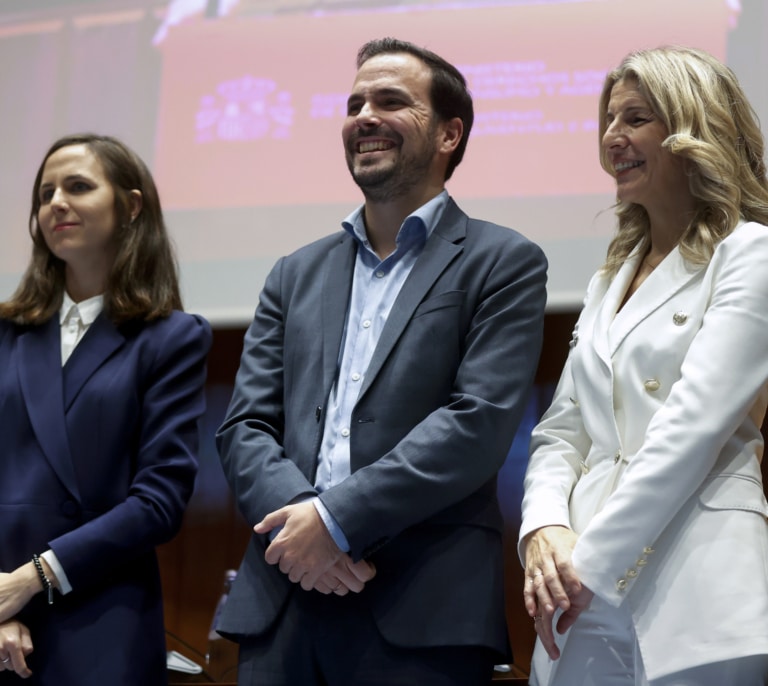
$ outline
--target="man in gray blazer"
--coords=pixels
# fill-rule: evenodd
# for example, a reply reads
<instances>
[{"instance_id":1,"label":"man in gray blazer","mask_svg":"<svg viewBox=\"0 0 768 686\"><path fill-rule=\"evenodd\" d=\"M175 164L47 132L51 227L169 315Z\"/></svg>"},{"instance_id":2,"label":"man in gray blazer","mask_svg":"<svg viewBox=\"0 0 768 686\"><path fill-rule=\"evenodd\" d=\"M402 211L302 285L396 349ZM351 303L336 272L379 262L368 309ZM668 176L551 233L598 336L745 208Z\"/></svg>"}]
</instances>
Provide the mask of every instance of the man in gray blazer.
<instances>
[{"instance_id":1,"label":"man in gray blazer","mask_svg":"<svg viewBox=\"0 0 768 686\"><path fill-rule=\"evenodd\" d=\"M266 686L413 684L420 686L477 685L490 680L493 663L508 655L503 595L501 521L495 483L524 410L540 352L547 263L540 248L512 230L467 217L448 195L444 185L463 155L473 118L472 100L460 72L434 53L393 38L366 43L358 55L358 68L342 133L349 168L366 201L342 223L344 229L279 260L267 279L244 349L228 416L216 435L223 465L243 516L255 529L217 629L240 642L239 684Z\"/></svg>"}]
</instances>

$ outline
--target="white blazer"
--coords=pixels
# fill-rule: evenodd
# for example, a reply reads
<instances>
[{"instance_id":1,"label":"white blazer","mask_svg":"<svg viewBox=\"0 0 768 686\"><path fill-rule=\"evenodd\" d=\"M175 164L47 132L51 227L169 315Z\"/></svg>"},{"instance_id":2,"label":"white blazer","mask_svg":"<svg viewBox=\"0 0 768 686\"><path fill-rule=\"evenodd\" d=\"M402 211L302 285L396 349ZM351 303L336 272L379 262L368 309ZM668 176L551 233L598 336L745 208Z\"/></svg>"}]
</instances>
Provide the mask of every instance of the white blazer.
<instances>
[{"instance_id":1,"label":"white blazer","mask_svg":"<svg viewBox=\"0 0 768 686\"><path fill-rule=\"evenodd\" d=\"M612 606L625 604L632 615L648 679L654 679L690 667L753 654L768 654L768 508L761 483L760 462L764 448L760 428L768 403L768 227L745 222L719 244L708 266L691 267L674 249L617 313L642 256L633 253L612 281L599 272L592 278L571 345L571 350L551 406L532 434L530 463L526 474L521 537L544 525L565 525L581 534L572 556L575 569L586 586Z\"/></svg>"}]
</instances>

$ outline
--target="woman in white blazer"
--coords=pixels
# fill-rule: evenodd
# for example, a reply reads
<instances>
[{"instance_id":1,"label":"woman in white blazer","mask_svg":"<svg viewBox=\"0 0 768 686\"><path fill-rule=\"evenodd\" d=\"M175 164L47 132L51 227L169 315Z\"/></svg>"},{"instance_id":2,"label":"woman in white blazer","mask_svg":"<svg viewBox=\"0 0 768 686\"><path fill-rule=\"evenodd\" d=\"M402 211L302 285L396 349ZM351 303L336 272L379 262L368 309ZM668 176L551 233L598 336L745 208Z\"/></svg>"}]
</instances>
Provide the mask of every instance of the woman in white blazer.
<instances>
[{"instance_id":1,"label":"woman in white blazer","mask_svg":"<svg viewBox=\"0 0 768 686\"><path fill-rule=\"evenodd\" d=\"M592 279L552 405L534 431L525 485L520 551L526 569L525 602L538 634L530 683L551 686L684 685L755 686L768 684L768 508L761 483L762 423L768 404L768 201L763 139L755 116L732 71L707 54L686 48L663 48L632 53L607 76L600 101L601 166L616 179L618 229L603 267Z\"/></svg>"}]
</instances>

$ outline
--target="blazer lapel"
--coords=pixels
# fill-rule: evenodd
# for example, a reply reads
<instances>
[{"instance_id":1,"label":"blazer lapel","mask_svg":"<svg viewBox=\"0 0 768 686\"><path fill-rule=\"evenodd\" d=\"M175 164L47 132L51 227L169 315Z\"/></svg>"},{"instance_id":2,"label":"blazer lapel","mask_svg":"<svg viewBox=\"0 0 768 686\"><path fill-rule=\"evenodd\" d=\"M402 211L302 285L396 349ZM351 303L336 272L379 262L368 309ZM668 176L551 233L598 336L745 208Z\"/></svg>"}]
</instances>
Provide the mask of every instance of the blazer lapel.
<instances>
[{"instance_id":1,"label":"blazer lapel","mask_svg":"<svg viewBox=\"0 0 768 686\"><path fill-rule=\"evenodd\" d=\"M425 245L398 295L387 319L365 375L364 381L358 397L363 396L372 383L406 327L416 309L442 272L464 250L459 243L466 235L467 216L451 201L446 208L442 218Z\"/></svg>"},{"instance_id":2,"label":"blazer lapel","mask_svg":"<svg viewBox=\"0 0 768 686\"><path fill-rule=\"evenodd\" d=\"M119 348L124 344L125 338L109 319L102 312L92 324L69 358L63 369L64 409L66 413L69 409L86 382L99 367Z\"/></svg>"},{"instance_id":3,"label":"blazer lapel","mask_svg":"<svg viewBox=\"0 0 768 686\"><path fill-rule=\"evenodd\" d=\"M352 280L356 254L356 243L352 237L345 233L335 248L330 251L322 292L324 296L321 301L323 349L323 388L329 389L335 380L351 292ZM342 301L338 296L344 292L346 296Z\"/></svg>"},{"instance_id":4,"label":"blazer lapel","mask_svg":"<svg viewBox=\"0 0 768 686\"><path fill-rule=\"evenodd\" d=\"M18 342L19 358L18 376L32 427L41 449L64 486L79 500L79 494L69 444L69 439L65 419L62 378L60 332L58 317L54 316L44 325L30 328L21 335Z\"/></svg>"},{"instance_id":5,"label":"blazer lapel","mask_svg":"<svg viewBox=\"0 0 768 686\"><path fill-rule=\"evenodd\" d=\"M598 285L604 291L602 297L597 291L592 298L597 309L593 326L592 339L595 352L607 367L611 368L611 350L609 344L609 333L619 310L622 301L633 279L636 271L638 256L633 252L622 265L613 279L609 282L605 276L601 276Z\"/></svg>"},{"instance_id":6,"label":"blazer lapel","mask_svg":"<svg viewBox=\"0 0 768 686\"><path fill-rule=\"evenodd\" d=\"M630 332L652 313L670 299L703 270L705 266L689 265L681 256L679 251L676 247L656 268L646 279L639 290L629 299L610 325L609 334L609 354L612 356ZM634 275L639 258L636 254L634 260L629 261L623 266L630 269L630 275ZM624 287L622 294L627 291Z\"/></svg>"}]
</instances>

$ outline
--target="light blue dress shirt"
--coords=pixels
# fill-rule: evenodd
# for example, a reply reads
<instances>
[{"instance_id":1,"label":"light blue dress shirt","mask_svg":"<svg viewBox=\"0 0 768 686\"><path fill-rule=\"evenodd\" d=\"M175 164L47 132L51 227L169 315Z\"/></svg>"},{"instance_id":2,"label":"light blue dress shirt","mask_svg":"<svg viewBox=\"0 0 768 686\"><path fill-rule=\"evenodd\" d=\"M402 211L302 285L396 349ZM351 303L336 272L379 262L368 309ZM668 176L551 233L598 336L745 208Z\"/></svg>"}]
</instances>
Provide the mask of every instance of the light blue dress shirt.
<instances>
[{"instance_id":1,"label":"light blue dress shirt","mask_svg":"<svg viewBox=\"0 0 768 686\"><path fill-rule=\"evenodd\" d=\"M407 217L398 231L395 251L382 261L371 248L367 238L362 207L358 208L342 222L343 228L352 235L358 244L349 309L339 358L338 373L327 402L323 438L319 453L315 487L318 493L338 484L350 475L350 442L352 413L374 351L393 305L425 244L441 217L448 201L448 191L444 191ZM350 549L345 534L319 499L314 498L313 503L339 548L345 552Z\"/></svg>"}]
</instances>

